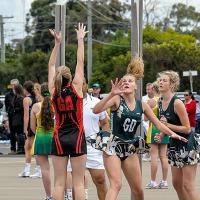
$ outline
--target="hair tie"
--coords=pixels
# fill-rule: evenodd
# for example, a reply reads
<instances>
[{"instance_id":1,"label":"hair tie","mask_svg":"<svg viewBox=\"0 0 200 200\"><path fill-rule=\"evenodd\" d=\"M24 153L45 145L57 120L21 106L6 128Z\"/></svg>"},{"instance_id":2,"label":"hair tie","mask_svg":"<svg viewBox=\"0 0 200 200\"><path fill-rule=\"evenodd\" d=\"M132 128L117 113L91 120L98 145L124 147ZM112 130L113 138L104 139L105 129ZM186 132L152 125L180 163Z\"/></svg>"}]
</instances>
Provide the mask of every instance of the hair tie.
<instances>
[{"instance_id":1,"label":"hair tie","mask_svg":"<svg viewBox=\"0 0 200 200\"><path fill-rule=\"evenodd\" d=\"M43 96L45 97L50 96L50 93L48 92L44 92Z\"/></svg>"}]
</instances>

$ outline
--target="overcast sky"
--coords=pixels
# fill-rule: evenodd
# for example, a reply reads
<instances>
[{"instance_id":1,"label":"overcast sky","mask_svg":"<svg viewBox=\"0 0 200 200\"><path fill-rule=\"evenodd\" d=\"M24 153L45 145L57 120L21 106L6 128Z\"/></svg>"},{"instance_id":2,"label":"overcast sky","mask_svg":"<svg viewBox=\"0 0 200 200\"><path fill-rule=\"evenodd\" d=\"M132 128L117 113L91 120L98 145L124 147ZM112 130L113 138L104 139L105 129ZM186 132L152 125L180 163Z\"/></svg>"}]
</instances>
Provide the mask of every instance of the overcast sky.
<instances>
[{"instance_id":1,"label":"overcast sky","mask_svg":"<svg viewBox=\"0 0 200 200\"><path fill-rule=\"evenodd\" d=\"M29 11L31 3L34 0L0 0L0 15L4 15L2 16L7 17L13 16L15 18L9 19L4 19L5 25L4 24L5 34L5 41L8 42L16 38L23 38L25 34L24 28L25 22L25 14ZM159 0L159 3L160 1L159 7L163 8L164 7L169 9L171 5L177 2L186 3L187 1L189 6L190 5L195 6L198 11L200 11L200 0ZM130 3L132 1L130 0L122 0Z\"/></svg>"}]
</instances>

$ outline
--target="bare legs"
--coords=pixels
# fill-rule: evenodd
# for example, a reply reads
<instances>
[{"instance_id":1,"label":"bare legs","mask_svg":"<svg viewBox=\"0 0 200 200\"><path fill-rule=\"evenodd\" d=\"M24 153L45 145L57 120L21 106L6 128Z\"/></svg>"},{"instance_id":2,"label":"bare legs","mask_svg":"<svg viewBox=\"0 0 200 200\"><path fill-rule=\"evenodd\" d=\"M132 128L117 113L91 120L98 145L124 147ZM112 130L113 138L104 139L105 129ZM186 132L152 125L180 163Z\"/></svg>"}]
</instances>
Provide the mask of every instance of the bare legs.
<instances>
[{"instance_id":1,"label":"bare legs","mask_svg":"<svg viewBox=\"0 0 200 200\"><path fill-rule=\"evenodd\" d=\"M195 179L196 175L197 165L187 165L182 168L172 167L171 166L172 176L172 180L173 186L177 193L179 200L200 200L200 196L199 195L196 191L195 186Z\"/></svg>"},{"instance_id":2,"label":"bare legs","mask_svg":"<svg viewBox=\"0 0 200 200\"><path fill-rule=\"evenodd\" d=\"M123 161L122 161L116 156L109 156L105 154L104 155L104 163L109 180L110 184L108 191L106 195L106 200L116 200L119 192L121 188L122 180L121 173L121 169L122 169L124 173L127 180L136 200L144 200L143 190L142 185L142 180L140 166L138 157L135 153L134 155L130 156Z\"/></svg>"},{"instance_id":3,"label":"bare legs","mask_svg":"<svg viewBox=\"0 0 200 200\"><path fill-rule=\"evenodd\" d=\"M105 200L106 195L107 191L107 188L105 176L105 170L103 169L89 169L89 171L91 175L93 181L97 189L97 192L99 200Z\"/></svg>"},{"instance_id":4,"label":"bare legs","mask_svg":"<svg viewBox=\"0 0 200 200\"><path fill-rule=\"evenodd\" d=\"M51 196L51 183L50 172L50 168L49 164L48 157L47 155L37 155L36 158L39 165L40 165L42 176L43 185L45 190L46 196L49 197Z\"/></svg>"},{"instance_id":5,"label":"bare legs","mask_svg":"<svg viewBox=\"0 0 200 200\"><path fill-rule=\"evenodd\" d=\"M151 144L151 148L150 152L151 156L151 179L152 181L156 181L156 177L158 168L158 162L157 164L158 159L158 155L159 157L161 162L162 172L162 180L165 181L167 180L168 168L168 161L166 153L167 153L167 145L165 144Z\"/></svg>"},{"instance_id":6,"label":"bare legs","mask_svg":"<svg viewBox=\"0 0 200 200\"><path fill-rule=\"evenodd\" d=\"M71 164L72 168L72 180L74 188L73 187L74 191L75 200L85 200L85 196L84 179L85 171L86 159L86 155L81 155L83 156L75 157L70 157ZM66 172L66 168L65 166L65 170Z\"/></svg>"}]
</instances>

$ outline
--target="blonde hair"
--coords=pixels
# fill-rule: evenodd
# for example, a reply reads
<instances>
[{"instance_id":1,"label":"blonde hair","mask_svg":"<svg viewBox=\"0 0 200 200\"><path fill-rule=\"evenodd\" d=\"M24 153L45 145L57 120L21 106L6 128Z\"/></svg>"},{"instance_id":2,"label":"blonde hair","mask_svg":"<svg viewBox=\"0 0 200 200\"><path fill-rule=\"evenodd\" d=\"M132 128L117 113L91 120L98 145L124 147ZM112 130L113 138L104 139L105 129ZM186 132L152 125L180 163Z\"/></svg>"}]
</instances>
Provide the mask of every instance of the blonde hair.
<instances>
[{"instance_id":1,"label":"blonde hair","mask_svg":"<svg viewBox=\"0 0 200 200\"><path fill-rule=\"evenodd\" d=\"M132 75L137 79L143 78L144 74L144 65L143 61L140 57L136 57L132 59L127 68L127 74L131 74Z\"/></svg>"},{"instance_id":2,"label":"blonde hair","mask_svg":"<svg viewBox=\"0 0 200 200\"><path fill-rule=\"evenodd\" d=\"M152 85L154 90L158 95L159 93L159 87L158 80L157 80L152 83Z\"/></svg>"},{"instance_id":3,"label":"blonde hair","mask_svg":"<svg viewBox=\"0 0 200 200\"><path fill-rule=\"evenodd\" d=\"M41 85L38 83L34 83L34 89L37 89L40 93L41 91Z\"/></svg>"},{"instance_id":4,"label":"blonde hair","mask_svg":"<svg viewBox=\"0 0 200 200\"><path fill-rule=\"evenodd\" d=\"M71 72L69 68L65 66L61 66L57 68L55 73L54 80L54 85L56 93L59 95L61 94L61 90L63 86L63 78L65 78L69 84L71 82L72 78Z\"/></svg>"},{"instance_id":5,"label":"blonde hair","mask_svg":"<svg viewBox=\"0 0 200 200\"><path fill-rule=\"evenodd\" d=\"M158 78L159 78L164 75L168 76L170 81L171 90L172 92L176 92L178 90L180 83L180 78L178 73L174 71L170 70L166 70L168 71L165 71L158 73Z\"/></svg>"}]
</instances>

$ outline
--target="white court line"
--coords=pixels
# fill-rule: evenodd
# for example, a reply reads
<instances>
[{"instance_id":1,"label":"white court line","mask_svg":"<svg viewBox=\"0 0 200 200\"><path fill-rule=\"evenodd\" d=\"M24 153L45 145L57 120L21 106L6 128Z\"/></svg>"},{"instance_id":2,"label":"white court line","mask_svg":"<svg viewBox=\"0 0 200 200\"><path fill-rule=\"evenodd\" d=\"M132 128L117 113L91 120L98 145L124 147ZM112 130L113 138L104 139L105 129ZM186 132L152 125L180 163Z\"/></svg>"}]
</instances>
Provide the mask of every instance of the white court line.
<instances>
[{"instance_id":1,"label":"white court line","mask_svg":"<svg viewBox=\"0 0 200 200\"><path fill-rule=\"evenodd\" d=\"M27 200L28 199L29 200L35 200L38 198L32 198L30 199L30 196L0 196L0 198L3 200L7 199L11 200L9 199L14 199Z\"/></svg>"},{"instance_id":2,"label":"white court line","mask_svg":"<svg viewBox=\"0 0 200 200\"><path fill-rule=\"evenodd\" d=\"M0 189L1 190L18 190L19 191L20 190L19 187L5 187L1 186ZM37 190L42 188L38 186L39 187L25 187L25 190ZM24 188L20 189L23 190L23 189Z\"/></svg>"},{"instance_id":3,"label":"white court line","mask_svg":"<svg viewBox=\"0 0 200 200\"><path fill-rule=\"evenodd\" d=\"M0 159L1 166L3 164L21 163L25 163L25 157L16 158L14 157L3 157L1 158ZM31 163L35 164L36 160L35 162L35 158L33 158L31 162Z\"/></svg>"},{"instance_id":4,"label":"white court line","mask_svg":"<svg viewBox=\"0 0 200 200\"><path fill-rule=\"evenodd\" d=\"M3 164L7 164L18 163L25 163L25 162L24 158L23 160L19 160L15 161L17 160L10 162L12 161L8 162L10 161L0 161L1 165ZM31 164L35 164L35 161L32 161Z\"/></svg>"}]
</instances>

